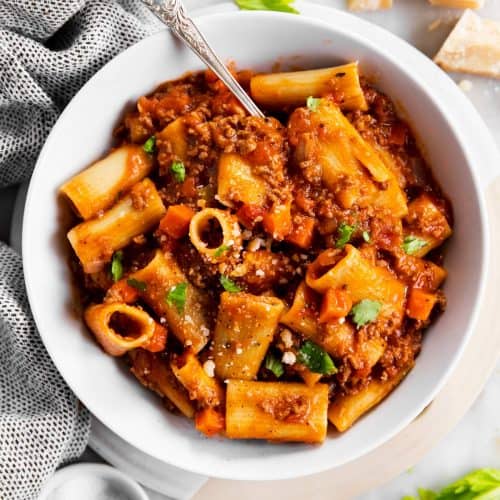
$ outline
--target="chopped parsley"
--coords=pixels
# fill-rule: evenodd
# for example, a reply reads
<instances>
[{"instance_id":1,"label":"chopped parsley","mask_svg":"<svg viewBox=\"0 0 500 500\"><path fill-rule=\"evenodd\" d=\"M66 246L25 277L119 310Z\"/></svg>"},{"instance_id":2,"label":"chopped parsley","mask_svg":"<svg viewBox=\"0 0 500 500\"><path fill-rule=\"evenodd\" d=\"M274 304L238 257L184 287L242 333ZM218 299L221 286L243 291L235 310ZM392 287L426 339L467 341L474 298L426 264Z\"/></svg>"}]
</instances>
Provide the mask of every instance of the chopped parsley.
<instances>
[{"instance_id":1,"label":"chopped parsley","mask_svg":"<svg viewBox=\"0 0 500 500\"><path fill-rule=\"evenodd\" d=\"M265 368L269 370L278 378L280 378L284 373L284 368L282 362L275 356L270 352L267 353L265 360Z\"/></svg>"},{"instance_id":2,"label":"chopped parsley","mask_svg":"<svg viewBox=\"0 0 500 500\"><path fill-rule=\"evenodd\" d=\"M147 284L145 282L137 280L133 278L131 278L127 280L127 284L141 292L145 292L147 288Z\"/></svg>"},{"instance_id":3,"label":"chopped parsley","mask_svg":"<svg viewBox=\"0 0 500 500\"><path fill-rule=\"evenodd\" d=\"M412 496L406 496L401 500L471 500L475 499L492 500L500 498L500 469L485 468L473 471L437 492L431 490L420 488L418 490L418 497Z\"/></svg>"},{"instance_id":4,"label":"chopped parsley","mask_svg":"<svg viewBox=\"0 0 500 500\"><path fill-rule=\"evenodd\" d=\"M363 231L362 234L363 240L368 243L371 241L370 233L367 231Z\"/></svg>"},{"instance_id":5,"label":"chopped parsley","mask_svg":"<svg viewBox=\"0 0 500 500\"><path fill-rule=\"evenodd\" d=\"M145 143L144 142L143 149L146 153L151 154L155 153L156 149L156 138L153 134Z\"/></svg>"},{"instance_id":6,"label":"chopped parsley","mask_svg":"<svg viewBox=\"0 0 500 500\"><path fill-rule=\"evenodd\" d=\"M171 165L170 169L175 180L180 183L180 182L184 182L186 175L185 167L182 161L173 161Z\"/></svg>"},{"instance_id":7,"label":"chopped parsley","mask_svg":"<svg viewBox=\"0 0 500 500\"><path fill-rule=\"evenodd\" d=\"M327 375L333 374L337 372L337 368L335 366L333 361L327 352L318 345L313 342L308 340L301 347L298 353L298 361L307 367L311 372Z\"/></svg>"},{"instance_id":8,"label":"chopped parsley","mask_svg":"<svg viewBox=\"0 0 500 500\"><path fill-rule=\"evenodd\" d=\"M213 255L217 258L223 256L221 255L230 249L230 246L224 245L220 245L215 251Z\"/></svg>"},{"instance_id":9,"label":"chopped parsley","mask_svg":"<svg viewBox=\"0 0 500 500\"><path fill-rule=\"evenodd\" d=\"M185 305L187 296L187 282L183 282L173 286L169 291L166 296L166 300L167 304L171 306L175 306L180 315L184 310Z\"/></svg>"},{"instance_id":10,"label":"chopped parsley","mask_svg":"<svg viewBox=\"0 0 500 500\"><path fill-rule=\"evenodd\" d=\"M112 258L111 267L111 274L114 282L115 282L121 279L123 275L123 265L122 261L123 257L123 253L121 250L114 253Z\"/></svg>"},{"instance_id":11,"label":"chopped parsley","mask_svg":"<svg viewBox=\"0 0 500 500\"><path fill-rule=\"evenodd\" d=\"M314 98L313 96L309 96L306 101L306 104L309 110L314 111L312 112L317 111L317 109L319 106L321 99L319 98Z\"/></svg>"},{"instance_id":12,"label":"chopped parsley","mask_svg":"<svg viewBox=\"0 0 500 500\"><path fill-rule=\"evenodd\" d=\"M354 322L359 329L362 326L375 320L379 313L382 306L380 302L368 299L363 299L352 307L350 313L352 316Z\"/></svg>"},{"instance_id":13,"label":"chopped parsley","mask_svg":"<svg viewBox=\"0 0 500 500\"><path fill-rule=\"evenodd\" d=\"M284 12L298 14L300 12L291 6L295 0L235 0L236 5L243 10L264 10Z\"/></svg>"},{"instance_id":14,"label":"chopped parsley","mask_svg":"<svg viewBox=\"0 0 500 500\"><path fill-rule=\"evenodd\" d=\"M342 249L350 240L352 236L356 229L356 225L350 225L343 222L339 225L337 232L338 232L338 238L335 244L336 248Z\"/></svg>"},{"instance_id":15,"label":"chopped parsley","mask_svg":"<svg viewBox=\"0 0 500 500\"><path fill-rule=\"evenodd\" d=\"M220 278L220 282L224 289L228 292L232 293L236 293L241 291L241 288L235 283L225 275L221 275Z\"/></svg>"},{"instance_id":16,"label":"chopped parsley","mask_svg":"<svg viewBox=\"0 0 500 500\"><path fill-rule=\"evenodd\" d=\"M424 240L415 236L410 235L405 237L401 246L404 251L409 255L412 255L416 253L421 249L426 246L427 246L427 242Z\"/></svg>"}]
</instances>

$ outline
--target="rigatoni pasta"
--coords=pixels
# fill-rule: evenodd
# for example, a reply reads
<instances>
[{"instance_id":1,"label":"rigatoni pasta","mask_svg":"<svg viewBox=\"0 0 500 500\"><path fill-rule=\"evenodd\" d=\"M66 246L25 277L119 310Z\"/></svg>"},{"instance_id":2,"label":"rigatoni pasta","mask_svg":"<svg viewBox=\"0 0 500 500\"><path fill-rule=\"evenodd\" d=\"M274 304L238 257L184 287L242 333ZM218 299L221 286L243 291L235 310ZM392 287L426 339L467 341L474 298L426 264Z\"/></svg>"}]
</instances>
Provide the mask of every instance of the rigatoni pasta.
<instances>
[{"instance_id":1,"label":"rigatoni pasta","mask_svg":"<svg viewBox=\"0 0 500 500\"><path fill-rule=\"evenodd\" d=\"M110 154L70 180L60 190L75 213L75 221L67 236L74 253L72 267L83 289L83 318L104 352L124 359L139 382L163 398L164 406L193 420L194 427L207 437L320 443L326 439L329 422L337 432L344 432L382 400L399 384L417 359L424 332L447 304L441 287L448 274L443 266L442 244L452 235L452 209L421 157L409 126L398 117L390 100L360 76L357 62L340 66L296 72L267 74L235 73L266 113L266 119L250 116L211 71L192 74L160 86L156 91L140 98L135 109L127 112L115 135L116 142Z\"/></svg>"},{"instance_id":2,"label":"rigatoni pasta","mask_svg":"<svg viewBox=\"0 0 500 500\"><path fill-rule=\"evenodd\" d=\"M206 301L202 292L192 285L184 274L171 254L156 251L150 262L143 268L133 273L128 281L137 287L143 300L168 324L173 333L185 347L188 347L198 353L208 342L209 327L209 319L205 307ZM178 300L174 300L176 293L180 296Z\"/></svg>"},{"instance_id":3,"label":"rigatoni pasta","mask_svg":"<svg viewBox=\"0 0 500 500\"><path fill-rule=\"evenodd\" d=\"M114 150L103 159L98 161L79 174L72 178L60 188L60 192L68 198L77 213L85 220L95 216L100 212L110 207L121 193L127 190L148 175L153 166L153 160L144 150L141 146L133 145L125 145Z\"/></svg>"},{"instance_id":4,"label":"rigatoni pasta","mask_svg":"<svg viewBox=\"0 0 500 500\"><path fill-rule=\"evenodd\" d=\"M102 270L106 263L110 261L114 252L121 249L131 243L133 238L149 230L157 224L165 212L165 208L155 186L151 180L146 179L134 185L129 194L120 199L114 206L100 216L81 223L70 230L67 236L86 273L92 273Z\"/></svg>"},{"instance_id":5,"label":"rigatoni pasta","mask_svg":"<svg viewBox=\"0 0 500 500\"><path fill-rule=\"evenodd\" d=\"M257 296L241 292L237 293L223 292L221 296L217 320L214 333L214 348L215 372L220 379L235 379L252 380L256 378L258 371L276 332L281 315L285 308L284 303L275 297Z\"/></svg>"},{"instance_id":6,"label":"rigatoni pasta","mask_svg":"<svg viewBox=\"0 0 500 500\"><path fill-rule=\"evenodd\" d=\"M350 110L360 109L366 111L367 105L364 94L359 81L358 62L322 69L281 73L274 73L254 76L250 83L253 98L261 105L271 108L278 108L288 106L299 106L304 103L309 96L319 97L332 94L338 96L341 109Z\"/></svg>"},{"instance_id":7,"label":"rigatoni pasta","mask_svg":"<svg viewBox=\"0 0 500 500\"><path fill-rule=\"evenodd\" d=\"M164 349L166 338L166 333L165 329L156 323L151 316L144 311L136 307L118 303L92 305L85 310L84 317L87 324L105 351L112 356L120 356L133 349L140 347L148 349L148 344L152 340L155 333L161 335L163 339L163 347ZM115 318L116 328L111 324ZM118 332L118 328L122 329L124 333Z\"/></svg>"},{"instance_id":8,"label":"rigatoni pasta","mask_svg":"<svg viewBox=\"0 0 500 500\"><path fill-rule=\"evenodd\" d=\"M237 380L229 380L227 384L226 419L226 433L228 437L235 439L265 439L273 441L296 441L310 443L319 443L325 440L327 427L328 393L328 386L324 384L317 384L312 387L301 384L269 382L257 382Z\"/></svg>"}]
</instances>

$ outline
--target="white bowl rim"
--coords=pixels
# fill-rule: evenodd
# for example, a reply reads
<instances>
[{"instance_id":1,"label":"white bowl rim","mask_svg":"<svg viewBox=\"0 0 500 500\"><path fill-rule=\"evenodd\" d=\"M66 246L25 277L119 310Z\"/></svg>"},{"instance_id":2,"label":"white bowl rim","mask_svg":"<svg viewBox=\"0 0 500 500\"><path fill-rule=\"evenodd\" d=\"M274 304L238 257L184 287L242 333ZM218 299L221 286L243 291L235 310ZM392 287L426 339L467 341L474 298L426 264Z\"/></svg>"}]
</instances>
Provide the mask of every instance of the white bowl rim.
<instances>
[{"instance_id":1,"label":"white bowl rim","mask_svg":"<svg viewBox=\"0 0 500 500\"><path fill-rule=\"evenodd\" d=\"M475 162L471 160L472 151L467 147L467 142L457 128L453 121L448 119L448 113L435 98L431 90L427 90L402 63L390 54L384 53L384 57L390 60L409 79L413 81L447 120L450 128L459 141L473 181L473 186L478 202L479 215L481 222L481 250L478 260L480 266L473 311L465 328L466 333L454 356L440 380L436 383L425 399L414 405L405 418L400 421L399 425L374 440L362 450L342 463L353 460L371 451L394 436L410 423L435 397L445 383L461 356L471 336L478 314L478 306L484 292L489 252L489 242L487 214L476 170L472 166ZM300 473L285 470L259 471L258 476L251 471L238 471L233 468L226 470L215 469L211 464L200 465L177 460L175 454L168 456L168 463L195 473L230 479L253 480L267 480L284 479L316 473L340 465L328 463L311 465L305 462ZM39 156L29 186L23 221L23 261L27 294L35 321L38 325L41 313L36 306L36 301L30 283L30 261L27 248L30 206L32 198L36 196L33 187L43 171L37 167L44 162L45 145ZM432 72L434 77L455 87L454 82L419 51L409 44L386 30L345 12L330 7L341 18L349 19L353 23L369 28L393 43L401 46L422 64L427 66L426 70ZM143 42L152 38L165 36L165 31L160 31L131 46L108 62L87 82L73 98L72 102L81 98L87 87L93 85L94 79L104 72L117 65L134 50L138 50ZM205 23L215 20L219 21L225 18L229 22L235 16L251 16L257 19L261 16L271 16L280 19L287 14L262 11L232 11L201 15L196 19L200 23ZM297 22L304 22L312 27L316 26L343 33L378 52L372 41L362 35L343 29L342 23L334 27L324 21L304 16L297 16ZM122 434L114 419L99 413L99 409L88 405L88 409L109 428L133 446L141 449L141 442L128 435ZM58 358L49 346L48 336L39 330L42 339L56 367ZM461 95L463 105L477 115L476 109ZM159 460L166 460L165 456L149 449L148 454ZM62 374L71 389L78 397L78 389ZM48 137L45 144L52 140L57 129L57 122ZM70 102L59 118L60 119L72 110Z\"/></svg>"}]
</instances>

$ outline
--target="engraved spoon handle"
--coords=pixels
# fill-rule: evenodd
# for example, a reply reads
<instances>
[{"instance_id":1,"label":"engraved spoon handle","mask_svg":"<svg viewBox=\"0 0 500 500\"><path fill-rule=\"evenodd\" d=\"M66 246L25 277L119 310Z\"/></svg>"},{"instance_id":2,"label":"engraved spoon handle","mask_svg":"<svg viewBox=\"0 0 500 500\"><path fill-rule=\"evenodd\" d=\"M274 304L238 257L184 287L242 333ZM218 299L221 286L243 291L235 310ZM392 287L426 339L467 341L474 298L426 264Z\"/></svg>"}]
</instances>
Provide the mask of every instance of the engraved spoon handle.
<instances>
[{"instance_id":1,"label":"engraved spoon handle","mask_svg":"<svg viewBox=\"0 0 500 500\"><path fill-rule=\"evenodd\" d=\"M264 118L264 115L247 93L243 89L216 54L191 18L188 15L181 0L142 0L151 11L165 24L170 28L173 33L187 44L198 56L224 83L251 115Z\"/></svg>"}]
</instances>

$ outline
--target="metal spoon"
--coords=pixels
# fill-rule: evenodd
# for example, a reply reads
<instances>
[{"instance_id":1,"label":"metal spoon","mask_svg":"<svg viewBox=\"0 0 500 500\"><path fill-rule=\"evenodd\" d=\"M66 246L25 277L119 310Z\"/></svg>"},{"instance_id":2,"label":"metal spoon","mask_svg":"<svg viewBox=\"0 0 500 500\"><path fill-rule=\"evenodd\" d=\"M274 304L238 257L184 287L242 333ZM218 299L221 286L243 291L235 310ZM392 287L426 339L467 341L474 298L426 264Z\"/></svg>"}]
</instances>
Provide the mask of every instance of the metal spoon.
<instances>
[{"instance_id":1,"label":"metal spoon","mask_svg":"<svg viewBox=\"0 0 500 500\"><path fill-rule=\"evenodd\" d=\"M169 27L174 34L188 45L198 56L224 83L251 115L264 118L264 114L262 112L239 84L216 54L191 18L189 17L181 0L142 0L156 16L165 24Z\"/></svg>"}]
</instances>

